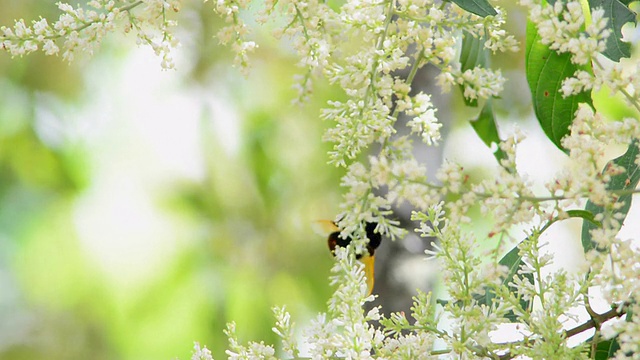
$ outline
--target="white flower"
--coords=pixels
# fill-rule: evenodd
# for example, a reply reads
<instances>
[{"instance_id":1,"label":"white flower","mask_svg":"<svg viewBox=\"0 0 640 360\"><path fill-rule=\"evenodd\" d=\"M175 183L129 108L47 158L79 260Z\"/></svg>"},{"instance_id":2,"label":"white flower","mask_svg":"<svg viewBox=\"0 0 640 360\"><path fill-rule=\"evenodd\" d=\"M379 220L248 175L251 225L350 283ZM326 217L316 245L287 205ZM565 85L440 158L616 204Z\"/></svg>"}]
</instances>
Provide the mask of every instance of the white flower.
<instances>
[{"instance_id":1,"label":"white flower","mask_svg":"<svg viewBox=\"0 0 640 360\"><path fill-rule=\"evenodd\" d=\"M530 20L536 24L542 43L561 53L569 52L572 54L571 61L575 64L583 65L588 63L590 59L594 58L598 52L602 52L606 47L606 39L611 33L605 29L607 22L603 17L604 13L603 9L597 9L592 12L592 22L583 33L584 17L580 1L573 0L565 3L558 1L552 6L544 6L521 0L521 4L527 6L530 10Z\"/></svg>"},{"instance_id":2,"label":"white flower","mask_svg":"<svg viewBox=\"0 0 640 360\"><path fill-rule=\"evenodd\" d=\"M191 360L213 360L212 354L211 354L210 350L206 348L206 346L202 348L200 347L199 343L195 342L194 344L194 348Z\"/></svg>"},{"instance_id":3,"label":"white flower","mask_svg":"<svg viewBox=\"0 0 640 360\"><path fill-rule=\"evenodd\" d=\"M139 42L151 45L155 52L162 57L162 66L168 68L174 66L170 54L171 49L178 44L168 29L175 24L164 15L165 8L170 8L177 12L179 8L177 1L164 1L142 2L117 8L114 1L89 1L88 6L95 9L75 8L68 4L60 2L56 4L62 13L51 25L44 17L32 22L31 26L27 26L23 20L16 21L13 28L1 27L2 33L0 37L4 49L8 51L13 56L21 56L35 51L40 48L47 55L56 55L61 52L64 60L73 61L78 51L91 55L107 34L115 30L115 22L124 18L129 14L128 18L138 32ZM133 10L142 4L146 5L138 13Z\"/></svg>"}]
</instances>

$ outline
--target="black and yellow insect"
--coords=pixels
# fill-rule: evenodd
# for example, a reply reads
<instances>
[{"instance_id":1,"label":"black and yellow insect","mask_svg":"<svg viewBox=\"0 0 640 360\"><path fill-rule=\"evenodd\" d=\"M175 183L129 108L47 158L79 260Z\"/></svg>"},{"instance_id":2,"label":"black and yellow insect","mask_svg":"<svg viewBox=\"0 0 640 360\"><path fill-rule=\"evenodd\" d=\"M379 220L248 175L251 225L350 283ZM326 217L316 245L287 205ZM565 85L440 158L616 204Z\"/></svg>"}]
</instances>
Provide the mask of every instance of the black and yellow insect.
<instances>
[{"instance_id":1,"label":"black and yellow insect","mask_svg":"<svg viewBox=\"0 0 640 360\"><path fill-rule=\"evenodd\" d=\"M374 274L375 250L380 246L382 238L380 233L376 232L377 223L366 222L365 227L366 235L369 240L366 253L360 254L356 254L356 259L362 262L365 267L364 269L367 281L369 295L373 291L374 283ZM323 220L317 222L323 235L328 235L328 247L333 255L336 247L346 247L351 243L352 239L351 237L344 238L340 237L340 229L334 221Z\"/></svg>"}]
</instances>

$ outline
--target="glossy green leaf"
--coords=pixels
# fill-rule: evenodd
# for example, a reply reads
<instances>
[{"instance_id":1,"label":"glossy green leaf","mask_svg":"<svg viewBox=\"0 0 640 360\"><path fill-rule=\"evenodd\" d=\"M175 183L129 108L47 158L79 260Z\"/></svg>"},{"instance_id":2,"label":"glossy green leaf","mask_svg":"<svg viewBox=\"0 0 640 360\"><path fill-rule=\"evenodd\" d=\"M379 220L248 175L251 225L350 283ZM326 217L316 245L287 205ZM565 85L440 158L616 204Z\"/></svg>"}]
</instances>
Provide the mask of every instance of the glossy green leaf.
<instances>
[{"instance_id":1,"label":"glossy green leaf","mask_svg":"<svg viewBox=\"0 0 640 360\"><path fill-rule=\"evenodd\" d=\"M567 53L558 54L540 42L535 24L529 21L527 27L526 70L527 79L531 92L533 105L536 116L547 137L559 148L563 150L560 140L569 133L569 127L572 122L579 103L586 103L592 106L591 92L584 92L564 98L559 91L564 79L573 75L578 67L570 62L571 55Z\"/></svg>"},{"instance_id":2,"label":"glossy green leaf","mask_svg":"<svg viewBox=\"0 0 640 360\"><path fill-rule=\"evenodd\" d=\"M615 353L620 347L616 337L612 338L614 339L604 340L598 343L595 352L595 356L590 357L596 360L604 360L608 359L613 358ZM593 340L589 339L588 342Z\"/></svg>"},{"instance_id":3,"label":"glossy green leaf","mask_svg":"<svg viewBox=\"0 0 640 360\"><path fill-rule=\"evenodd\" d=\"M462 72L479 67L486 67L488 63L488 53L486 48L484 47L485 39L476 37L472 34L464 30L462 45L460 55L460 59L459 57ZM468 99L463 96L463 98L465 105L475 107L478 105L477 99ZM464 86L460 85L461 92L464 94Z\"/></svg>"},{"instance_id":4,"label":"glossy green leaf","mask_svg":"<svg viewBox=\"0 0 640 360\"><path fill-rule=\"evenodd\" d=\"M627 6L630 1L610 0L589 0L589 6L592 12L597 8L602 8L604 11L604 16L609 20L606 28L612 31L606 42L606 49L602 54L610 59L617 62L623 57L627 58L631 56L631 44L627 42L622 41L622 33L621 29L626 23L631 22L636 23L636 14Z\"/></svg>"},{"instance_id":5,"label":"glossy green leaf","mask_svg":"<svg viewBox=\"0 0 640 360\"><path fill-rule=\"evenodd\" d=\"M496 11L487 0L451 0L461 8L467 11L482 17L496 15L497 13Z\"/></svg>"},{"instance_id":6,"label":"glossy green leaf","mask_svg":"<svg viewBox=\"0 0 640 360\"><path fill-rule=\"evenodd\" d=\"M635 162L637 157L640 152L638 148L638 140L634 140L629 146L625 153L612 161L613 164L623 167L626 171L621 174L613 176L607 187L608 190L630 190L635 189L640 180L640 170ZM600 226L590 221L583 221L581 238L584 251L586 252L596 247L591 235L590 231ZM624 204L615 212L623 215L620 220L624 221L631 205L632 199L632 194L622 194L616 201ZM588 201L586 205L585 210L591 213L595 216L599 214L604 213L605 209L603 207ZM605 165L605 169L612 163ZM607 249L598 249L603 251ZM610 212L608 215L613 216Z\"/></svg>"},{"instance_id":7,"label":"glossy green leaf","mask_svg":"<svg viewBox=\"0 0 640 360\"><path fill-rule=\"evenodd\" d=\"M476 133L485 144L492 150L495 157L499 164L502 159L506 158L506 154L500 149L499 145L501 141L492 107L492 101L488 100L477 118L470 122Z\"/></svg>"}]
</instances>

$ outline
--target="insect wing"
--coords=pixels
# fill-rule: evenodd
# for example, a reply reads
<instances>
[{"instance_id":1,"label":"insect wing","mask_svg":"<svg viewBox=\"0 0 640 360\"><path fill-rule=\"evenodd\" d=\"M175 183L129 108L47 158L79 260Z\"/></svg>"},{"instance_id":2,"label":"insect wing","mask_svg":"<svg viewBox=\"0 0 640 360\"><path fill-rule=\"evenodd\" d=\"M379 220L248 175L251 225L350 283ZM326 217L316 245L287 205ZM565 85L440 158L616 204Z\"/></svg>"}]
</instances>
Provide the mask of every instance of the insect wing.
<instances>
[{"instance_id":1,"label":"insect wing","mask_svg":"<svg viewBox=\"0 0 640 360\"><path fill-rule=\"evenodd\" d=\"M340 230L334 222L329 220L317 220L312 223L312 228L316 234L326 237L335 232L339 232Z\"/></svg>"},{"instance_id":2,"label":"insect wing","mask_svg":"<svg viewBox=\"0 0 640 360\"><path fill-rule=\"evenodd\" d=\"M326 220L321 220L314 222L313 226L315 232L323 236L327 236L328 247L333 255L336 246L345 247L350 243L351 239L344 239L340 237L340 230L334 222Z\"/></svg>"}]
</instances>

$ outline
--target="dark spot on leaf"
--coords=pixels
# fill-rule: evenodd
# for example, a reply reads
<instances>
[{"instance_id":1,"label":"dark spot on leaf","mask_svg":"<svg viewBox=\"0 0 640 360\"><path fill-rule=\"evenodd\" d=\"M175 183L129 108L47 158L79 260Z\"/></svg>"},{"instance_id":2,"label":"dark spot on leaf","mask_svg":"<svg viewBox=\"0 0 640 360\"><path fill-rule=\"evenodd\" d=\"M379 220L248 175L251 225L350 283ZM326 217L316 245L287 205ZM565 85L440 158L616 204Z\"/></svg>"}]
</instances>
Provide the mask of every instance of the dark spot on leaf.
<instances>
[{"instance_id":1,"label":"dark spot on leaf","mask_svg":"<svg viewBox=\"0 0 640 360\"><path fill-rule=\"evenodd\" d=\"M547 97L549 96L549 92L548 91L544 91L544 96Z\"/></svg>"}]
</instances>

